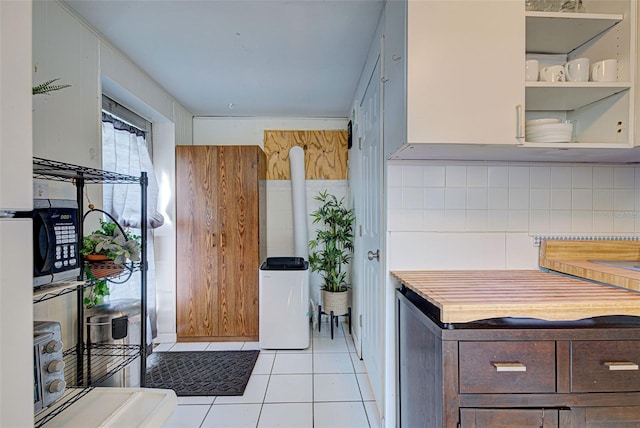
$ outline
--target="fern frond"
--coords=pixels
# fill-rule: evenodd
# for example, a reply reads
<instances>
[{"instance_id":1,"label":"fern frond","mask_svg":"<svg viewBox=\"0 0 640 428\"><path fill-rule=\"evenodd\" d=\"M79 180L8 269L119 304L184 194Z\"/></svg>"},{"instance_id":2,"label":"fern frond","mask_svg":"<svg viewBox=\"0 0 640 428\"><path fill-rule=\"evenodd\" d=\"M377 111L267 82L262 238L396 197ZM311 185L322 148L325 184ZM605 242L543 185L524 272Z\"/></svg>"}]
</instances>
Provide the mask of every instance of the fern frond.
<instances>
[{"instance_id":1,"label":"fern frond","mask_svg":"<svg viewBox=\"0 0 640 428\"><path fill-rule=\"evenodd\" d=\"M45 82L33 87L32 90L32 95L41 94L49 94L50 92L59 90L72 86L68 84L64 84L54 85L52 84L60 79L56 78Z\"/></svg>"}]
</instances>

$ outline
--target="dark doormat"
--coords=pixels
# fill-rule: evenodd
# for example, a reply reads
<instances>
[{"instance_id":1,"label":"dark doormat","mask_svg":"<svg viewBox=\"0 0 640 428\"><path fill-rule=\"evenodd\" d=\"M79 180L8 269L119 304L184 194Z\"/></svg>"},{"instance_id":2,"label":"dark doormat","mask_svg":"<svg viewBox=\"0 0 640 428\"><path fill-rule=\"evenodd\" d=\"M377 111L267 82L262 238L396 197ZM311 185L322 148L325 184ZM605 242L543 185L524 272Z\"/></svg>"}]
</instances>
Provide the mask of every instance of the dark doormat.
<instances>
[{"instance_id":1,"label":"dark doormat","mask_svg":"<svg viewBox=\"0 0 640 428\"><path fill-rule=\"evenodd\" d=\"M146 382L146 388L173 389L177 396L238 396L243 394L259 354L259 350L244 351L161 352L153 352L147 359Z\"/></svg>"}]
</instances>

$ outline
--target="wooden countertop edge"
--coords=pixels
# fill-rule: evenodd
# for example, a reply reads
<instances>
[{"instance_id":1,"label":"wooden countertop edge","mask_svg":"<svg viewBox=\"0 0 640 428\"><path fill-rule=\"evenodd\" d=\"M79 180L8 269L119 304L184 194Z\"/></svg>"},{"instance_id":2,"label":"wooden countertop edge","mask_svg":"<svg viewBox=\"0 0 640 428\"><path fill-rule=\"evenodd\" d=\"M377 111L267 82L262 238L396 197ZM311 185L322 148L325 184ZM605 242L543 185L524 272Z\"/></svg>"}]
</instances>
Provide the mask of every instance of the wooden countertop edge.
<instances>
[{"instance_id":1,"label":"wooden countertop edge","mask_svg":"<svg viewBox=\"0 0 640 428\"><path fill-rule=\"evenodd\" d=\"M562 260L540 259L540 266L550 270L577 277L617 286L636 291L640 291L640 272L635 272L630 270L603 265L585 260Z\"/></svg>"},{"instance_id":2,"label":"wooden countertop edge","mask_svg":"<svg viewBox=\"0 0 640 428\"><path fill-rule=\"evenodd\" d=\"M589 260L640 260L640 241L634 240L562 240L548 239L542 241L540 249L539 264L543 268L573 276L625 288L636 291L640 291L640 272L614 267L592 262Z\"/></svg>"},{"instance_id":3,"label":"wooden countertop edge","mask_svg":"<svg viewBox=\"0 0 640 428\"><path fill-rule=\"evenodd\" d=\"M574 321L584 319L585 308L589 313L588 318L603 316L613 316L622 314L630 316L640 316L640 308L635 301L628 304L622 302L614 308L608 307L601 307L592 301L587 301L582 304L575 304L572 308L562 307L560 311L554 310L553 304L546 301L538 305L533 305L529 302L521 304L510 303L509 308L505 309L504 304L488 304L479 309L474 302L469 305L457 304L453 305L449 304L443 306L439 302L417 288L409 286L411 290L440 309L440 321L444 323L466 323L480 320L496 318L535 318L547 321Z\"/></svg>"},{"instance_id":4,"label":"wooden countertop edge","mask_svg":"<svg viewBox=\"0 0 640 428\"><path fill-rule=\"evenodd\" d=\"M583 298L573 298L570 306L563 300L557 305L547 299L533 302L529 299L522 302L485 301L479 306L477 300L466 302L447 303L439 295L438 290L433 290L429 293L425 292L420 285L422 275L430 276L436 272L447 273L451 275L466 274L473 275L475 271L427 271L414 270L410 271L392 271L391 275L402 284L435 306L440 310L440 321L444 323L465 323L484 319L497 318L536 318L549 321L574 321L586 318L614 315L640 316L640 306L637 299L623 300L612 307L608 298L603 299L599 296L595 296ZM518 270L514 271L499 271L497 284L501 284L500 277L508 277L512 273L515 281L519 276L524 278L528 275L535 277L544 277L555 274L536 270ZM558 283L568 284L581 282L581 278L574 278L557 275ZM569 261L578 267L584 263L577 261ZM551 264L553 268L562 269L561 264ZM598 285L588 282L583 282L592 286ZM588 267L594 263L587 263ZM599 287L608 287L603 284Z\"/></svg>"}]
</instances>

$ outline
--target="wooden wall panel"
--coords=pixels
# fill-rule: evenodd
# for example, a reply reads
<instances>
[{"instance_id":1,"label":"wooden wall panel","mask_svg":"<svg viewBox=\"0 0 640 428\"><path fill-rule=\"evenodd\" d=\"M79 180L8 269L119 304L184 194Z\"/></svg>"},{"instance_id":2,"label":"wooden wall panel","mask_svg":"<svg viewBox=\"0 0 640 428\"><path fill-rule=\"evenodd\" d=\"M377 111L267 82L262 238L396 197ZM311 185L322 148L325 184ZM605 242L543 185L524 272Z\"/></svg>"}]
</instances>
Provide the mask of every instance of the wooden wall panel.
<instances>
[{"instance_id":1,"label":"wooden wall panel","mask_svg":"<svg viewBox=\"0 0 640 428\"><path fill-rule=\"evenodd\" d=\"M301 146L305 151L305 175L307 180L346 180L348 168L347 163L348 158L347 137L347 130L326 130L314 131L292 130L264 130L264 149L267 160L267 180L290 180L289 151L293 146Z\"/></svg>"}]
</instances>

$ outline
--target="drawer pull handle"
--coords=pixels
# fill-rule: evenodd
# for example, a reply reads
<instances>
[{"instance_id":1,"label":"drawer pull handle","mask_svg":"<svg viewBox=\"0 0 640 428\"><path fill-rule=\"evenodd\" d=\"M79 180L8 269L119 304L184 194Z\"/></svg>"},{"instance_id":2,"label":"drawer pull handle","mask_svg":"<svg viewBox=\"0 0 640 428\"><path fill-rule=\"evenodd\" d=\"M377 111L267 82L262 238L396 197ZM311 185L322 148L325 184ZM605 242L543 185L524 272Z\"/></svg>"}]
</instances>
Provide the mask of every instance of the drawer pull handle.
<instances>
[{"instance_id":1,"label":"drawer pull handle","mask_svg":"<svg viewBox=\"0 0 640 428\"><path fill-rule=\"evenodd\" d=\"M491 364L495 367L497 372L526 372L526 366L519 362L492 362Z\"/></svg>"},{"instance_id":2,"label":"drawer pull handle","mask_svg":"<svg viewBox=\"0 0 640 428\"><path fill-rule=\"evenodd\" d=\"M628 361L616 361L612 362L604 362L604 365L608 367L610 371L623 371L638 370L639 368L638 364Z\"/></svg>"}]
</instances>

